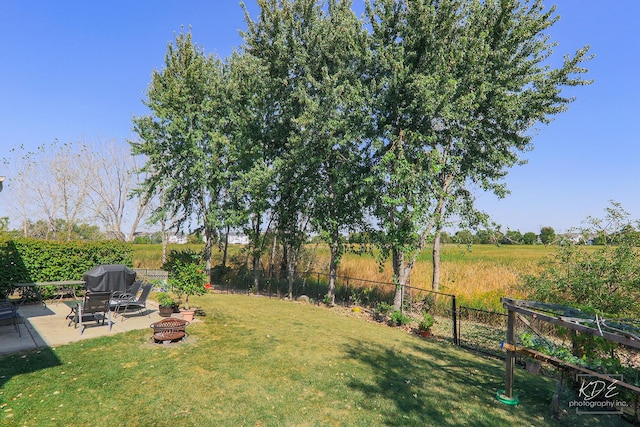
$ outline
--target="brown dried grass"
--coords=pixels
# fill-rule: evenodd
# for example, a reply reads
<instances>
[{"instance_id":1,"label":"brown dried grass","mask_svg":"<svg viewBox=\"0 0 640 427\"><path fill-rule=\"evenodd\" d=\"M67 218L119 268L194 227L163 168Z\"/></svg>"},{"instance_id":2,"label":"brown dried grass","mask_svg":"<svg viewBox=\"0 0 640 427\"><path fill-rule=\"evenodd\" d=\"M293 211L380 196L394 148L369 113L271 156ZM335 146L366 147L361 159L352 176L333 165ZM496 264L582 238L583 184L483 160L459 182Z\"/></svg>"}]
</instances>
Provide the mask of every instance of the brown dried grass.
<instances>
[{"instance_id":1,"label":"brown dried grass","mask_svg":"<svg viewBox=\"0 0 640 427\"><path fill-rule=\"evenodd\" d=\"M553 248L546 246L513 246L475 245L469 249L455 245L445 245L441 252L440 291L456 295L461 304L469 305L477 308L492 309L500 308L500 297L505 296L523 297L523 292L519 288L522 275L531 274L539 270L539 260L553 252ZM390 261L386 262L382 271L373 255L359 255L350 253L344 256L338 271L338 275L376 281L392 283L392 269ZM431 258L431 250L427 250L419 256L410 278L410 286L423 289L431 289L433 269ZM317 256L318 261L327 255L319 252Z\"/></svg>"}]
</instances>

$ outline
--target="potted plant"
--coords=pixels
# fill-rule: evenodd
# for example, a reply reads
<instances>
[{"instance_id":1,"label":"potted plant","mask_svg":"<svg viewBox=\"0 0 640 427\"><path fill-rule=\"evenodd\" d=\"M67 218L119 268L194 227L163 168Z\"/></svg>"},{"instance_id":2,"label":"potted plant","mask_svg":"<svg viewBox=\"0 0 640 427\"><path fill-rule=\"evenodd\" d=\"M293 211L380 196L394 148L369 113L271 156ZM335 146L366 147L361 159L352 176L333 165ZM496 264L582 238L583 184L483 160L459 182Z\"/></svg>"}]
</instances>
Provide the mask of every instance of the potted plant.
<instances>
[{"instance_id":1,"label":"potted plant","mask_svg":"<svg viewBox=\"0 0 640 427\"><path fill-rule=\"evenodd\" d=\"M433 316L425 312L421 321L420 321L418 326L419 334L424 337L428 337L432 336L431 328L435 322Z\"/></svg>"},{"instance_id":2,"label":"potted plant","mask_svg":"<svg viewBox=\"0 0 640 427\"><path fill-rule=\"evenodd\" d=\"M171 296L166 292L161 292L157 297L159 308L159 312L160 316L165 317L170 317L174 311L177 306L177 304Z\"/></svg>"},{"instance_id":3,"label":"potted plant","mask_svg":"<svg viewBox=\"0 0 640 427\"><path fill-rule=\"evenodd\" d=\"M165 265L169 273L169 284L171 288L179 297L181 301L184 294L183 308L180 312L185 320L192 321L196 310L191 308L189 304L189 297L195 295L204 295L207 291L205 284L206 277L201 264L199 255L192 251L171 251Z\"/></svg>"}]
</instances>

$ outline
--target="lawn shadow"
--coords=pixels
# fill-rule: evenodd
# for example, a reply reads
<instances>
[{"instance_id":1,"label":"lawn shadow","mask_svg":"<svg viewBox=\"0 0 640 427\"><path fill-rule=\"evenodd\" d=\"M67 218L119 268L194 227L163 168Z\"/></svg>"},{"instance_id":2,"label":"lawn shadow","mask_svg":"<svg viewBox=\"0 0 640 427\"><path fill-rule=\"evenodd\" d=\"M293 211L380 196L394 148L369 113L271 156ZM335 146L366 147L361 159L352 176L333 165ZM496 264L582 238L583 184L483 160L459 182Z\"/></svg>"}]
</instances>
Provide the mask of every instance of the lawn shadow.
<instances>
[{"instance_id":1,"label":"lawn shadow","mask_svg":"<svg viewBox=\"0 0 640 427\"><path fill-rule=\"evenodd\" d=\"M3 389L4 385L13 378L21 375L36 372L40 370L62 365L60 360L51 347L44 347L39 349L19 352L10 354L0 355L0 390ZM0 394L0 406L13 397ZM0 340L5 336L2 333Z\"/></svg>"},{"instance_id":2,"label":"lawn shadow","mask_svg":"<svg viewBox=\"0 0 640 427\"><path fill-rule=\"evenodd\" d=\"M31 319L41 317L54 316L55 314L49 307L38 304L21 305L18 310L19 316L18 324L19 332L14 328L13 324L4 324L0 326L0 389L14 377L23 374L35 372L39 370L61 365L59 358L49 346L32 323ZM0 404L8 397L0 394Z\"/></svg>"},{"instance_id":3,"label":"lawn shadow","mask_svg":"<svg viewBox=\"0 0 640 427\"><path fill-rule=\"evenodd\" d=\"M353 379L348 386L364 394L366 402L374 402L382 399L391 404L392 410L386 409L380 414L385 425L392 426L415 425L467 425L492 427L498 425L586 425L606 425L607 421L595 419L558 420L552 419L549 406L553 392L553 382L546 378L522 374L515 377L520 400L520 405L512 406L499 402L496 398L497 391L504 388L504 365L494 359L488 359L476 354L465 352L449 344L437 342L417 343L413 346L381 347L360 340L347 345L346 351L349 357L370 367L373 373L372 382Z\"/></svg>"}]
</instances>

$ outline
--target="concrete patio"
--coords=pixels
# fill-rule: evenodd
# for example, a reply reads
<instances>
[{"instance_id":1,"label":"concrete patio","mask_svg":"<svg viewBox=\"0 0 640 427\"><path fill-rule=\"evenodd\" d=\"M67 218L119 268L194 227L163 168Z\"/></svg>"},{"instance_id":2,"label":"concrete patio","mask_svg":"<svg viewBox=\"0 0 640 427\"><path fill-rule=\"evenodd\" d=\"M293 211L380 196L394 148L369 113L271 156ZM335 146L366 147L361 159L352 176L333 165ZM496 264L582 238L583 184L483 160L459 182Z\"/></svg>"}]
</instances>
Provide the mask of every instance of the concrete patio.
<instances>
[{"instance_id":1,"label":"concrete patio","mask_svg":"<svg viewBox=\"0 0 640 427\"><path fill-rule=\"evenodd\" d=\"M131 330L142 329L148 329L150 336L152 332L149 325L164 318L159 316L157 303L151 301L147 301L147 310L124 316L111 316L112 326L110 331L107 319L103 325L92 320L83 323L86 327L82 336L79 329L69 325L69 320L65 318L70 312L70 308L63 302L46 301L46 307L42 304L29 304L18 306L20 336L11 323L0 325L0 355L37 350L49 347L53 347L81 340L108 335L113 335Z\"/></svg>"}]
</instances>

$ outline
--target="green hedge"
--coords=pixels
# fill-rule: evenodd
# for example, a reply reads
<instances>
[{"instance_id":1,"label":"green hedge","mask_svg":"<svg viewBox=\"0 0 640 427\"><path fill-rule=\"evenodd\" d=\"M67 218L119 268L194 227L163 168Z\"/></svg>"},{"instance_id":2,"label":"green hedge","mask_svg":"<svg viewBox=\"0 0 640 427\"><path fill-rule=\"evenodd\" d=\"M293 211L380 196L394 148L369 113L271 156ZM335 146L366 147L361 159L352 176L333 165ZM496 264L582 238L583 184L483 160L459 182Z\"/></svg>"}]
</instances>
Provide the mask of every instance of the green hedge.
<instances>
[{"instance_id":1,"label":"green hedge","mask_svg":"<svg viewBox=\"0 0 640 427\"><path fill-rule=\"evenodd\" d=\"M107 264L122 264L129 267L133 267L133 251L131 245L123 242L115 241L89 242L56 242L31 239L0 239L0 298L6 297L11 292L11 284L41 281L81 280L84 273L98 265Z\"/></svg>"}]
</instances>

